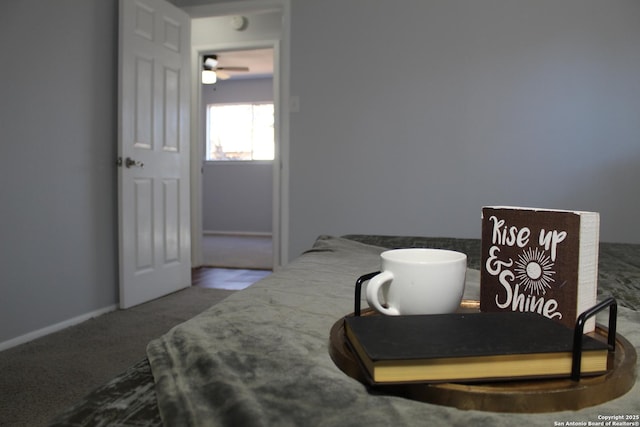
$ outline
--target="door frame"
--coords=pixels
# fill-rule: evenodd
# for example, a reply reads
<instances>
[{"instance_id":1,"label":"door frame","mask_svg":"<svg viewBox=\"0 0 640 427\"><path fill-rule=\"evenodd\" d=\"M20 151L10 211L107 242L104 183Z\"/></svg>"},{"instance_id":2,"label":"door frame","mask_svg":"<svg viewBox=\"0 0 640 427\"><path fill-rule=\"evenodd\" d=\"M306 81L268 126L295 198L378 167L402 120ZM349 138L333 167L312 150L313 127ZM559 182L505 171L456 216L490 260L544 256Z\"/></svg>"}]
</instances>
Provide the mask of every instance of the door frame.
<instances>
[{"instance_id":1,"label":"door frame","mask_svg":"<svg viewBox=\"0 0 640 427\"><path fill-rule=\"evenodd\" d=\"M197 18L233 15L247 13L276 10L282 13L282 26L279 40L269 39L246 41L224 42L223 43L212 41L211 44L195 46L192 40L191 57L192 64L191 153L191 245L192 268L202 266L202 237L203 233L202 208L202 170L204 151L202 146L204 127L201 108L200 65L201 54L216 50L225 51L266 48L272 48L274 53L273 96L276 125L275 130L275 154L273 164L272 223L273 267L274 271L288 262L289 222L289 117L290 111L289 102L290 60L289 56L290 44L290 0L249 0L189 7L182 8L193 18Z\"/></svg>"}]
</instances>

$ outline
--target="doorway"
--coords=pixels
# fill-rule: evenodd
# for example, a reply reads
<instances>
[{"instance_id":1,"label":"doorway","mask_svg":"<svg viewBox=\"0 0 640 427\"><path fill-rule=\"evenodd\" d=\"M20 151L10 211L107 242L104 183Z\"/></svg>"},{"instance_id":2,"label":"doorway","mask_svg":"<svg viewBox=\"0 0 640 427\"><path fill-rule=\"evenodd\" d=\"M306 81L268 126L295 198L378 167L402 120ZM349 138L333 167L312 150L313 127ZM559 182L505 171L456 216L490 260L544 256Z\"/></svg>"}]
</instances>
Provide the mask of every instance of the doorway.
<instances>
[{"instance_id":1,"label":"doorway","mask_svg":"<svg viewBox=\"0 0 640 427\"><path fill-rule=\"evenodd\" d=\"M201 83L201 99L199 115L202 119L203 150L202 171L202 266L210 267L273 270L273 165L275 154L274 121L273 48L238 50L219 50L202 53L204 74L214 73L213 83Z\"/></svg>"},{"instance_id":2,"label":"doorway","mask_svg":"<svg viewBox=\"0 0 640 427\"><path fill-rule=\"evenodd\" d=\"M275 159L270 162L271 178L271 198L272 268L277 269L287 258L287 222L286 215L288 207L288 104L281 101L289 98L288 87L288 48L289 0L278 0L266 3L240 2L223 6L214 4L184 9L192 16L192 91L192 111L201 113L195 114L191 124L192 138L192 213L192 267L203 266L203 237L205 232L203 217L204 202L203 198L204 144L206 136L204 125L203 101L200 85L200 73L203 55L214 52L235 52L260 49L271 49L271 56L273 63L272 90L275 119L274 125L275 137ZM247 24L242 31L230 28L231 13L241 13Z\"/></svg>"}]
</instances>

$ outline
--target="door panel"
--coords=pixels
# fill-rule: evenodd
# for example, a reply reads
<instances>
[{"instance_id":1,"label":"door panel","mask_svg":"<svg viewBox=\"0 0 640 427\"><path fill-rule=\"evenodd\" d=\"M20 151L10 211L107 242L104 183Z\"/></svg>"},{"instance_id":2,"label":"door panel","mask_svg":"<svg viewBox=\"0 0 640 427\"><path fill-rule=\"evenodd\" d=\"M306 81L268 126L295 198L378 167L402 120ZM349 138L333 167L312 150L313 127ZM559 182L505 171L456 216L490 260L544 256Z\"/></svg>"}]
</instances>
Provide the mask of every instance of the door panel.
<instances>
[{"instance_id":1,"label":"door panel","mask_svg":"<svg viewBox=\"0 0 640 427\"><path fill-rule=\"evenodd\" d=\"M153 183L151 179L142 178L133 180L134 189L135 219L134 229L136 230L135 251L136 257L135 268L135 274L140 274L145 271L152 269L154 264L153 259L154 236L153 229Z\"/></svg>"},{"instance_id":2,"label":"door panel","mask_svg":"<svg viewBox=\"0 0 640 427\"><path fill-rule=\"evenodd\" d=\"M164 81L165 85L164 90L165 95L164 114L164 143L163 148L167 151L178 151L180 142L179 137L179 115L180 117L179 104L180 94L178 85L180 76L179 70L168 69L165 69Z\"/></svg>"},{"instance_id":3,"label":"door panel","mask_svg":"<svg viewBox=\"0 0 640 427\"><path fill-rule=\"evenodd\" d=\"M135 114L132 118L135 126L135 134L132 140L134 147L142 149L151 149L153 132L153 71L154 65L151 59L136 56L134 99L135 110Z\"/></svg>"},{"instance_id":4,"label":"door panel","mask_svg":"<svg viewBox=\"0 0 640 427\"><path fill-rule=\"evenodd\" d=\"M178 209L180 205L180 192L179 181L174 179L166 179L163 183L164 217L165 221L164 228L165 232L164 237L164 263L179 262L180 258L180 213Z\"/></svg>"},{"instance_id":5,"label":"door panel","mask_svg":"<svg viewBox=\"0 0 640 427\"><path fill-rule=\"evenodd\" d=\"M189 139L189 19L186 14L163 0L120 0L120 15L119 136L119 174L120 306L125 308L151 300L190 285Z\"/></svg>"}]
</instances>

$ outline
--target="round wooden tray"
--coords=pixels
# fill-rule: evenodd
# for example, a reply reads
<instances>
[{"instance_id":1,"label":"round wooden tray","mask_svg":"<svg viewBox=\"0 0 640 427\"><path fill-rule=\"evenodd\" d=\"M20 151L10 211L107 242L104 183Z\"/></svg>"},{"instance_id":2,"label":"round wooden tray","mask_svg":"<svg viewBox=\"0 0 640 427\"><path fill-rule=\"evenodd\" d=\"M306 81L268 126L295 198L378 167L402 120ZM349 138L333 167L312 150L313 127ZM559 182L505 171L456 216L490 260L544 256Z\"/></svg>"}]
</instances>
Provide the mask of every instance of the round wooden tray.
<instances>
[{"instance_id":1,"label":"round wooden tray","mask_svg":"<svg viewBox=\"0 0 640 427\"><path fill-rule=\"evenodd\" d=\"M416 383L397 385L383 385L372 387L375 392L403 397L419 401L465 409L499 412L536 413L579 409L603 403L623 395L633 387L636 379L636 350L621 334L616 334L616 351L610 355L609 365L611 369L604 375L582 378L578 383L568 379L538 380L464 384L460 383L440 383L436 384ZM332 360L344 373L368 386L358 361L347 345L344 332L343 319L339 319L331 328L329 350ZM463 301L460 311L477 311L477 301ZM607 329L598 324L595 334L603 337L607 335ZM360 315L364 316L378 314L370 309L364 309Z\"/></svg>"}]
</instances>

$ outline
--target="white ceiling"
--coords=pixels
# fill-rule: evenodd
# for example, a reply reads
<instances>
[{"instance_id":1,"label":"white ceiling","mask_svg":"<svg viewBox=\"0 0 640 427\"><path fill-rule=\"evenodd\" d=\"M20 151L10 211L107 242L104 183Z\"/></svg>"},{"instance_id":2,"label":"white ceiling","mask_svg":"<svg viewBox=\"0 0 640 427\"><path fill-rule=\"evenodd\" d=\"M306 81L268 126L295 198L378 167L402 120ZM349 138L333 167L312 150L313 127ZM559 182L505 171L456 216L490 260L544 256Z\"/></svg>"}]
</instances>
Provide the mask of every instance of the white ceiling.
<instances>
[{"instance_id":1,"label":"white ceiling","mask_svg":"<svg viewBox=\"0 0 640 427\"><path fill-rule=\"evenodd\" d=\"M218 61L217 67L235 67L237 66L250 68L248 72L234 71L225 70L224 72L229 75L231 80L271 76L273 73L273 49L256 49L256 50L222 51L209 52L206 54L213 54L217 55Z\"/></svg>"}]
</instances>

